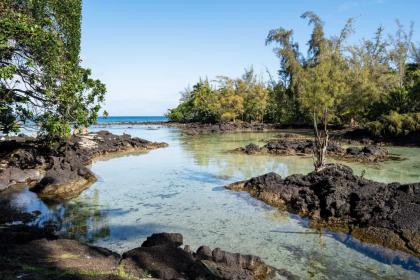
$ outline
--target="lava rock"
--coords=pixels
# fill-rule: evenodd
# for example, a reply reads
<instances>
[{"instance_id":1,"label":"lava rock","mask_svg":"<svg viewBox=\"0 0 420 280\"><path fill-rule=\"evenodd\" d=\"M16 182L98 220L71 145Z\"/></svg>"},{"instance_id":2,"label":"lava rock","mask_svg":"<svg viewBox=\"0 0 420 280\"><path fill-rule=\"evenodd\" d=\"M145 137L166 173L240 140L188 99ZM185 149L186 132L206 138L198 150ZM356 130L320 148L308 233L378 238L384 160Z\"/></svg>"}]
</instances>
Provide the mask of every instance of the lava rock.
<instances>
[{"instance_id":1,"label":"lava rock","mask_svg":"<svg viewBox=\"0 0 420 280\"><path fill-rule=\"evenodd\" d=\"M244 148L244 152L247 154L255 154L260 152L261 150L259 146L253 143L251 143L247 145Z\"/></svg>"},{"instance_id":2,"label":"lava rock","mask_svg":"<svg viewBox=\"0 0 420 280\"><path fill-rule=\"evenodd\" d=\"M420 183L406 184L393 183L388 184L371 181L353 174L352 168L342 165L331 164L319 172L312 172L306 175L296 174L283 179L275 173L270 173L227 186L229 189L248 192L253 196L274 206L283 207L291 212L310 217L313 223L344 231L350 232L360 239L407 252L416 256L420 256Z\"/></svg>"},{"instance_id":3,"label":"lava rock","mask_svg":"<svg viewBox=\"0 0 420 280\"><path fill-rule=\"evenodd\" d=\"M141 246L144 247L149 247L163 245L167 246L178 247L182 245L183 243L183 237L181 234L177 233L155 233L150 236L143 242Z\"/></svg>"},{"instance_id":4,"label":"lava rock","mask_svg":"<svg viewBox=\"0 0 420 280\"><path fill-rule=\"evenodd\" d=\"M161 279L257 279L269 279L274 276L275 270L271 267L266 265L259 257L250 255L243 255L236 253L227 252L217 248L212 251L208 246L202 246L194 253L179 247L182 243L182 235L175 233L159 233L151 236L139 247L126 252L122 256L121 265L134 264L143 270L151 272L152 275Z\"/></svg>"},{"instance_id":5,"label":"lava rock","mask_svg":"<svg viewBox=\"0 0 420 280\"><path fill-rule=\"evenodd\" d=\"M277 155L312 155L314 150L314 143L312 139L297 137L292 138L284 137L283 138L270 140L263 147L259 147L256 145L251 143L244 147L235 150L248 154L267 153ZM370 162L383 161L389 159L387 150L383 148L375 146L367 146L362 148L354 147L348 147L347 149L343 149L339 143L335 141L329 141L327 148L327 154L331 157L343 160L366 162Z\"/></svg>"},{"instance_id":6,"label":"lava rock","mask_svg":"<svg viewBox=\"0 0 420 280\"><path fill-rule=\"evenodd\" d=\"M85 165L90 164L95 157L113 153L143 151L167 146L167 143L158 143L152 142L125 134L121 135L115 135L107 131L98 131L100 132L83 135L73 135L69 140L58 139L52 143L44 139L37 139L25 136L10 138L0 142L0 191L19 184L28 185L42 197L55 200L72 198L78 195L92 183L96 180L95 176Z\"/></svg>"}]
</instances>

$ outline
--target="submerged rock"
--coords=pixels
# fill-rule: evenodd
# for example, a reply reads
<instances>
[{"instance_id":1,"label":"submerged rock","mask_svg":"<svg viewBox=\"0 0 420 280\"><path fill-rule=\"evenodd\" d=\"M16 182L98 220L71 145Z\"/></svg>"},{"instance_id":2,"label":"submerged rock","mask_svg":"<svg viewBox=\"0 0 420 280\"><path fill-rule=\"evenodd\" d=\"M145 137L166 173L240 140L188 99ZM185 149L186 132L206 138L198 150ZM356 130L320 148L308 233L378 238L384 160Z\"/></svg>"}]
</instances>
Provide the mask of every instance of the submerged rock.
<instances>
[{"instance_id":1,"label":"submerged rock","mask_svg":"<svg viewBox=\"0 0 420 280\"><path fill-rule=\"evenodd\" d=\"M75 197L97 179L95 176L85 165L90 163L99 156L110 154L136 152L144 151L167 146L167 143L155 143L125 134L121 135L115 135L106 131L100 131L100 132L77 136L73 136L67 141L61 140L52 145L47 145L43 140L26 137L18 137L10 139L6 141L0 141L0 191L15 185L28 185L41 196L51 199L65 199Z\"/></svg>"},{"instance_id":2,"label":"submerged rock","mask_svg":"<svg viewBox=\"0 0 420 280\"><path fill-rule=\"evenodd\" d=\"M341 165L328 165L325 169L317 173L313 172L306 175L297 174L283 178L275 173L270 173L226 186L231 190L246 191L253 196L270 204L304 216L310 217L313 226L326 227L334 230L348 232L361 240L382 245L388 247L401 250L416 256L420 256L420 183L408 184L393 183L389 184L379 183L354 175L351 168Z\"/></svg>"}]
</instances>

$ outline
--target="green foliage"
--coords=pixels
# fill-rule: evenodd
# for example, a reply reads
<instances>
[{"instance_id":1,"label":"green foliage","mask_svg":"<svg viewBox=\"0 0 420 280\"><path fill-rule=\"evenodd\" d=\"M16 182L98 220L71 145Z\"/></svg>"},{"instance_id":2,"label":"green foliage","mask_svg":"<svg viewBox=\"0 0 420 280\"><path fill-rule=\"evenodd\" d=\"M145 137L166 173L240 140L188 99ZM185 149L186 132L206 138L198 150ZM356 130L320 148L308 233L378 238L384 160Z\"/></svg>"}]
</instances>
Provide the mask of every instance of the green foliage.
<instances>
[{"instance_id":1,"label":"green foliage","mask_svg":"<svg viewBox=\"0 0 420 280\"><path fill-rule=\"evenodd\" d=\"M368 129L375 135L380 136L385 136L406 135L413 132L420 132L420 112L414 113L400 114L396 112L392 112L388 115L383 116L377 121L369 122L367 125Z\"/></svg>"},{"instance_id":2,"label":"green foliage","mask_svg":"<svg viewBox=\"0 0 420 280\"><path fill-rule=\"evenodd\" d=\"M218 106L216 93L211 86L208 80L201 80L193 87L192 91L187 90L184 94L183 101L177 108L172 109L167 113L167 117L172 121L185 122L215 122L217 118Z\"/></svg>"},{"instance_id":3,"label":"green foliage","mask_svg":"<svg viewBox=\"0 0 420 280\"><path fill-rule=\"evenodd\" d=\"M265 115L268 101L268 90L265 84L258 80L252 69L246 71L242 78L233 80L227 77L220 77L213 85L207 80L201 80L194 86L192 90L184 92L180 104L175 108L169 110L167 116L171 121L186 122L198 122L209 123L235 121L239 120L244 121L255 121L262 122Z\"/></svg>"},{"instance_id":4,"label":"green foliage","mask_svg":"<svg viewBox=\"0 0 420 280\"><path fill-rule=\"evenodd\" d=\"M349 19L337 36L326 36L322 20L314 12L306 12L302 16L312 27L306 55L301 52L298 43L293 40L293 31L282 27L269 31L265 44L275 44L274 51L280 61L277 82L270 77L270 82L257 81L252 69L246 72L241 79L234 80L226 77L219 78L216 87L207 86L207 92L197 92L197 88L183 97L179 106L169 111L168 116L171 120L183 122L197 121L206 122L234 121L238 120L250 122L254 121L287 124L311 124L313 116L321 119L327 110L330 123L341 125L355 125L364 126L379 135L402 135L418 129L417 117L420 111L420 47L412 42L413 26L407 30L397 21L396 33L385 36L383 27L379 27L371 39L365 39L358 43L346 44L346 38L354 32L352 25L353 20Z\"/></svg>"},{"instance_id":5,"label":"green foliage","mask_svg":"<svg viewBox=\"0 0 420 280\"><path fill-rule=\"evenodd\" d=\"M81 0L23 0L19 1L9 0L3 0L0 4L0 128L3 133L7 133L18 130L18 124L30 121L39 126L42 132L51 136L68 136L72 127L87 126L95 122L106 91L105 86L98 80L90 78L91 70L80 67Z\"/></svg>"},{"instance_id":6,"label":"green foliage","mask_svg":"<svg viewBox=\"0 0 420 280\"><path fill-rule=\"evenodd\" d=\"M281 28L270 31L267 38L266 43L275 43L279 45L275 50L281 62L280 77L280 81L288 94L290 100L298 101L297 105L290 108L300 113L302 120L308 120L313 116L320 117L326 109L335 122L341 122L341 114L337 110L340 106L342 102L342 97L349 91L347 80L348 68L344 57L342 54L342 44L351 31L351 20L349 20L343 29L339 37L326 38L323 29L323 23L317 15L311 12L306 12L301 17L309 20L309 24L313 26L312 34L308 43L308 55L304 56L299 50L298 44L292 40L293 31Z\"/></svg>"}]
</instances>

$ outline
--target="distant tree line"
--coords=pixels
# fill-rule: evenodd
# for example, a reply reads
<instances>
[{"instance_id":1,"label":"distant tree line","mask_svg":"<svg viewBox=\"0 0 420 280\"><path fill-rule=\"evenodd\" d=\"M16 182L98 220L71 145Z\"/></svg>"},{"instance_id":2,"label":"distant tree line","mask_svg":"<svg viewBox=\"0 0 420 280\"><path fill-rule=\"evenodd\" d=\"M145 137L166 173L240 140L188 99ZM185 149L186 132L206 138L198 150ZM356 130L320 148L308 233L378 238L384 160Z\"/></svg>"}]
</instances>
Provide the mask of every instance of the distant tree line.
<instances>
[{"instance_id":1,"label":"distant tree line","mask_svg":"<svg viewBox=\"0 0 420 280\"><path fill-rule=\"evenodd\" d=\"M383 27L379 27L370 39L365 39L357 43L347 43L347 39L353 32L353 20L349 18L339 35L327 37L324 32L324 23L314 12L306 12L302 16L313 27L308 44L308 54L302 53L297 42L293 38L293 30L281 28L271 30L268 34L266 43L275 45L274 51L280 60L280 68L278 72L278 80L267 82L257 78L252 69L246 71L241 79L222 77L215 81L201 80L191 89L184 90L178 107L169 110L167 115L171 121L186 122L220 122L231 121L264 122L287 124L312 124L313 117L321 117L327 110L330 123L338 125L360 125L368 128L377 135L399 135L420 130L420 47L412 41L413 25L406 29L397 21L397 28L395 34L385 36Z\"/></svg>"},{"instance_id":2,"label":"distant tree line","mask_svg":"<svg viewBox=\"0 0 420 280\"><path fill-rule=\"evenodd\" d=\"M90 77L91 71L80 66L81 13L82 5L81 0L0 0L0 132L4 133L17 132L24 123L36 124L40 129L42 133L51 136L69 136L71 128L86 127L96 122L97 116L106 91L104 84Z\"/></svg>"},{"instance_id":3,"label":"distant tree line","mask_svg":"<svg viewBox=\"0 0 420 280\"><path fill-rule=\"evenodd\" d=\"M207 79L201 80L191 89L187 89L183 92L180 104L177 108L170 110L168 117L172 120L182 122L206 122L210 123L232 121L252 121L263 122L267 110L269 98L269 90L265 83L264 83L256 77L252 68L245 71L244 75L240 78L236 79L231 79L227 77L220 77L216 80L211 82Z\"/></svg>"}]
</instances>

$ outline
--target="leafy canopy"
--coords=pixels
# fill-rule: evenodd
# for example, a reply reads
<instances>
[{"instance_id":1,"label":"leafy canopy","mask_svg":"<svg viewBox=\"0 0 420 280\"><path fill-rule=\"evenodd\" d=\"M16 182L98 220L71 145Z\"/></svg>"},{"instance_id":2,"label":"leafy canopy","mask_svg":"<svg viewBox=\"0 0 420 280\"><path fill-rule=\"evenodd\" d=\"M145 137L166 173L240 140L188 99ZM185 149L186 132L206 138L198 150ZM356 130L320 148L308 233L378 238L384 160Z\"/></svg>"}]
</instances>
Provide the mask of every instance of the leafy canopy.
<instances>
[{"instance_id":1,"label":"leafy canopy","mask_svg":"<svg viewBox=\"0 0 420 280\"><path fill-rule=\"evenodd\" d=\"M80 66L81 1L82 0L1 0L0 5L0 128L3 133L17 132L22 124L30 122L34 123L40 128L42 133L52 136L68 136L72 127L88 126L95 122L106 91L105 85L99 81L91 78L91 71Z\"/></svg>"}]
</instances>

